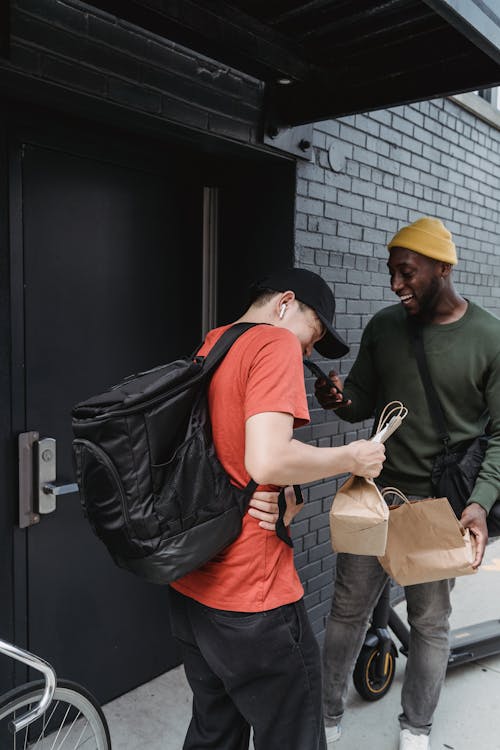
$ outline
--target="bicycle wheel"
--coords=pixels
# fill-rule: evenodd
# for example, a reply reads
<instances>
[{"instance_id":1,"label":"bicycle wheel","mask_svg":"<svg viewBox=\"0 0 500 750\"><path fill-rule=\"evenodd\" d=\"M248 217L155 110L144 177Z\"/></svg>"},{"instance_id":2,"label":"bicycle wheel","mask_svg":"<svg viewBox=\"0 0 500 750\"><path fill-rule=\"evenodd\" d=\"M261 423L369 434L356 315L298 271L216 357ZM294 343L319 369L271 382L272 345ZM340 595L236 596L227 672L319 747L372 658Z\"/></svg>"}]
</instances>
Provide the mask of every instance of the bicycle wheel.
<instances>
[{"instance_id":1,"label":"bicycle wheel","mask_svg":"<svg viewBox=\"0 0 500 750\"><path fill-rule=\"evenodd\" d=\"M377 659L380 653L378 646L370 647L364 646L360 653L353 672L353 680L355 688L361 697L369 701L375 701L383 697L389 690L393 681L395 672L395 653L392 648L386 655L386 662L384 666L384 675L377 675Z\"/></svg>"},{"instance_id":2,"label":"bicycle wheel","mask_svg":"<svg viewBox=\"0 0 500 750\"><path fill-rule=\"evenodd\" d=\"M58 680L52 702L43 716L15 735L11 731L10 722L15 718L23 715L39 701L43 693L44 681L29 682L14 689L0 698L0 748L7 750L112 750L108 726L102 710L92 695L79 684L68 681Z\"/></svg>"}]
</instances>

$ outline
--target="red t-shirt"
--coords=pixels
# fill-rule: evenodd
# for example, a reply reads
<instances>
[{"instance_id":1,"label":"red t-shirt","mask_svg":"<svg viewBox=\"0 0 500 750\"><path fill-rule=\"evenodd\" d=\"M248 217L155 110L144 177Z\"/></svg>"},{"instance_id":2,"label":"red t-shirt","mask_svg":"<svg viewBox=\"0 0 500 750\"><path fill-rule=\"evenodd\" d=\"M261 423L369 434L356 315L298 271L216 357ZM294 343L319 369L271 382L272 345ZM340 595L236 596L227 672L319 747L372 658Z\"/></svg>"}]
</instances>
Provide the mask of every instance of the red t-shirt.
<instances>
[{"instance_id":1,"label":"red t-shirt","mask_svg":"<svg viewBox=\"0 0 500 750\"><path fill-rule=\"evenodd\" d=\"M244 465L245 421L253 415L265 412L281 412L293 414L295 428L310 421L305 390L301 347L298 338L289 330L268 325L260 325L248 330L236 341L212 378L208 394L214 444L219 458L235 485L245 487L250 479ZM303 595L303 588L295 568L292 549L272 532L261 529L257 520L245 513L241 533L237 540L202 567L171 584L178 591L210 607L243 612L263 611L296 601ZM206 355L228 326L210 331L199 354ZM274 487L259 487L259 489L278 489Z\"/></svg>"}]
</instances>

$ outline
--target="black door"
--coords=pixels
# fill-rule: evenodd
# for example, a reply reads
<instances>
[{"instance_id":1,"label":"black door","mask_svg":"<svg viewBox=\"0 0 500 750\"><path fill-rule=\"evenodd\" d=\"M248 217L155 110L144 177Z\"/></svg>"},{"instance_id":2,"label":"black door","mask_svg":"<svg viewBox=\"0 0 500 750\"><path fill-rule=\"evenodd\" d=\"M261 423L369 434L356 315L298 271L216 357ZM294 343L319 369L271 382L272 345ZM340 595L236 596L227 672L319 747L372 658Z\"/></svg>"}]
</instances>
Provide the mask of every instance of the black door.
<instances>
[{"instance_id":1,"label":"black door","mask_svg":"<svg viewBox=\"0 0 500 750\"><path fill-rule=\"evenodd\" d=\"M21 353L13 369L19 378L15 392L15 412L24 415L25 428L57 440L58 482L73 482L70 411L73 404L108 387L130 373L143 370L193 350L201 335L201 190L195 178L186 177L186 160L182 172L167 155L149 154L131 156L138 143L121 148L112 143L74 148L57 141L57 149L42 139L29 138L13 146L11 197L14 311L18 319L14 336L14 352ZM84 683L103 703L179 663L180 659L168 626L168 588L149 584L116 568L82 516L77 493L58 497L57 510L26 531L22 543L26 550L26 586L19 584L27 599L27 647L53 663L59 675Z\"/></svg>"}]
</instances>

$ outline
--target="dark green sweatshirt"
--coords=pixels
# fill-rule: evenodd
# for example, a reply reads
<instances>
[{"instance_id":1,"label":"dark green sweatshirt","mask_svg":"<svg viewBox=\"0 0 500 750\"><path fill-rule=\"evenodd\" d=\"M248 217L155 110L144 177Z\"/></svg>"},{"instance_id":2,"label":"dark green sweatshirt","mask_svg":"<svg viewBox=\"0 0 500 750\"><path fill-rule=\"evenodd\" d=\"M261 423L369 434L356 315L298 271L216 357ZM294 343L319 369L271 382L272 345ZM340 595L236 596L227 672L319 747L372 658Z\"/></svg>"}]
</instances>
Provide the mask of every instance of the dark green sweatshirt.
<instances>
[{"instance_id":1,"label":"dark green sweatshirt","mask_svg":"<svg viewBox=\"0 0 500 750\"><path fill-rule=\"evenodd\" d=\"M443 449L431 418L408 330L405 311L400 303L381 310L369 322L363 334L359 354L345 382L344 392L353 402L351 406L336 410L339 417L350 422L358 422L379 414L386 403L399 399L408 409L408 416L386 444L387 457L380 480L385 486L395 485L407 494L426 496L432 494L430 476L434 457ZM470 501L477 502L489 510L500 494L500 320L474 303L469 303L465 315L458 321L447 324L429 324L424 327L423 336L428 367L445 414L452 447L482 434L488 419L492 419L492 437Z\"/></svg>"}]
</instances>

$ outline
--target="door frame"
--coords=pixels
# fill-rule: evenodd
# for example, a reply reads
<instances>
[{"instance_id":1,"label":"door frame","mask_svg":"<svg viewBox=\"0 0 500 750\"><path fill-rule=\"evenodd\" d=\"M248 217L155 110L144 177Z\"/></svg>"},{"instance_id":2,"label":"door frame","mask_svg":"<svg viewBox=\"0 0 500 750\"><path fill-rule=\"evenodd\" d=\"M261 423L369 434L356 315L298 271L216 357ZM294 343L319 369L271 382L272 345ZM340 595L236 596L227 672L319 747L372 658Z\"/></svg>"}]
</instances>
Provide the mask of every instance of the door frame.
<instances>
[{"instance_id":1,"label":"door frame","mask_svg":"<svg viewBox=\"0 0 500 750\"><path fill-rule=\"evenodd\" d=\"M12 530L16 519L14 503L9 500L16 496L16 479L15 475L16 457L12 435L12 423L11 406L12 402L11 355L10 263L9 256L9 190L7 124L5 115L0 120L0 207L0 395L0 495L3 499L0 503L0 601L6 605L0 608L0 637L9 640L13 640L14 626L14 607L15 601L13 575L14 565L14 543ZM0 669L0 692L13 685L14 663L9 659L2 659L2 669Z\"/></svg>"}]
</instances>

